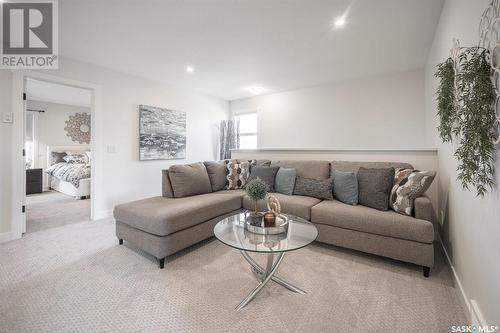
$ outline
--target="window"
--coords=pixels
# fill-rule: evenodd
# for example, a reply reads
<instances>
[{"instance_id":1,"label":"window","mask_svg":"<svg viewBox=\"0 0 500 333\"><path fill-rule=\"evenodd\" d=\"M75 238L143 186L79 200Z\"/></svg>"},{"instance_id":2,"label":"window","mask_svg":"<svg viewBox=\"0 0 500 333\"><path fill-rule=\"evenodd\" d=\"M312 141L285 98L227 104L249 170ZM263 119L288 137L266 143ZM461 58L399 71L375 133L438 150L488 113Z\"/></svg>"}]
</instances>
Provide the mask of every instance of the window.
<instances>
[{"instance_id":1,"label":"window","mask_svg":"<svg viewBox=\"0 0 500 333\"><path fill-rule=\"evenodd\" d=\"M245 149L257 149L257 112L252 113L248 113L240 114L235 115L235 120L239 121L240 135L240 147L238 148Z\"/></svg>"}]
</instances>

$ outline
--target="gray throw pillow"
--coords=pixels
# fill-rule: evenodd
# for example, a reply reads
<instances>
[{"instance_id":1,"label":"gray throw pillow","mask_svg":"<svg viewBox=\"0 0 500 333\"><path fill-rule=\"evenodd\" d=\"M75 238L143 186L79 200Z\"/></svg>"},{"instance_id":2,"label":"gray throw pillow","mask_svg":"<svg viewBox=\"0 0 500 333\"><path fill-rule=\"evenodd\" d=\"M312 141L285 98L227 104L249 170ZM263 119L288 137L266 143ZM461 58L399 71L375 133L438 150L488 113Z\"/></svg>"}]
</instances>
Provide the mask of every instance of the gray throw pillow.
<instances>
[{"instance_id":1,"label":"gray throw pillow","mask_svg":"<svg viewBox=\"0 0 500 333\"><path fill-rule=\"evenodd\" d=\"M168 174L175 198L179 198L183 197L212 192L210 181L205 166L201 163L196 163L184 165L174 165L169 168Z\"/></svg>"},{"instance_id":2,"label":"gray throw pillow","mask_svg":"<svg viewBox=\"0 0 500 333\"><path fill-rule=\"evenodd\" d=\"M334 195L336 199L344 203L352 205L358 205L358 181L355 172L346 172L334 170L333 172L334 182Z\"/></svg>"},{"instance_id":3,"label":"gray throw pillow","mask_svg":"<svg viewBox=\"0 0 500 333\"><path fill-rule=\"evenodd\" d=\"M65 162L64 157L68 154L65 152L52 152L51 151L49 164L52 165L63 162Z\"/></svg>"},{"instance_id":4,"label":"gray throw pillow","mask_svg":"<svg viewBox=\"0 0 500 333\"><path fill-rule=\"evenodd\" d=\"M359 204L369 207L384 211L389 210L389 199L394 180L395 171L394 168L367 168L361 167L357 173L358 183L358 189L359 193L358 198Z\"/></svg>"},{"instance_id":5,"label":"gray throw pillow","mask_svg":"<svg viewBox=\"0 0 500 333\"><path fill-rule=\"evenodd\" d=\"M252 166L250 170L250 175L248 179L248 181L250 181L254 179L259 178L266 183L269 187L269 192L273 192L275 191L274 186L275 181L275 177L279 169L279 167L260 166Z\"/></svg>"},{"instance_id":6,"label":"gray throw pillow","mask_svg":"<svg viewBox=\"0 0 500 333\"><path fill-rule=\"evenodd\" d=\"M294 195L300 195L314 197L320 199L333 200L333 196L332 192L333 188L333 178L329 178L325 180L321 180L299 177L297 177L294 190Z\"/></svg>"},{"instance_id":7,"label":"gray throw pillow","mask_svg":"<svg viewBox=\"0 0 500 333\"><path fill-rule=\"evenodd\" d=\"M295 168L286 168L280 167L276 175L275 180L275 191L282 194L291 195L293 194L296 180L297 173Z\"/></svg>"},{"instance_id":8,"label":"gray throw pillow","mask_svg":"<svg viewBox=\"0 0 500 333\"><path fill-rule=\"evenodd\" d=\"M219 191L224 189L226 181L226 169L225 164L221 161L207 161L203 162L207 170L208 175L211 183L212 191Z\"/></svg>"}]
</instances>

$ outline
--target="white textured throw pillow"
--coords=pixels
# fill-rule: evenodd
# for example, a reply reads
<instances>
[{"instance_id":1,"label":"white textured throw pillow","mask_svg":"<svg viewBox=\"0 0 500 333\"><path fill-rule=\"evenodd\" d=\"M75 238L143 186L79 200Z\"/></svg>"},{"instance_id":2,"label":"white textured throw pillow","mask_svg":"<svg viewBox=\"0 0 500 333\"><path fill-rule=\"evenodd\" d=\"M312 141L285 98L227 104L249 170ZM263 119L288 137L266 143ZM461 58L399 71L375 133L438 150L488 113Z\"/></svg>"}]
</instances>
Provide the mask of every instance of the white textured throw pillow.
<instances>
[{"instance_id":1,"label":"white textured throw pillow","mask_svg":"<svg viewBox=\"0 0 500 333\"><path fill-rule=\"evenodd\" d=\"M436 174L434 171L423 171L405 168L399 168L401 169L396 169L394 185L391 192L391 206L393 210L401 214L411 216L413 215L414 203L415 198L423 195L430 186Z\"/></svg>"}]
</instances>

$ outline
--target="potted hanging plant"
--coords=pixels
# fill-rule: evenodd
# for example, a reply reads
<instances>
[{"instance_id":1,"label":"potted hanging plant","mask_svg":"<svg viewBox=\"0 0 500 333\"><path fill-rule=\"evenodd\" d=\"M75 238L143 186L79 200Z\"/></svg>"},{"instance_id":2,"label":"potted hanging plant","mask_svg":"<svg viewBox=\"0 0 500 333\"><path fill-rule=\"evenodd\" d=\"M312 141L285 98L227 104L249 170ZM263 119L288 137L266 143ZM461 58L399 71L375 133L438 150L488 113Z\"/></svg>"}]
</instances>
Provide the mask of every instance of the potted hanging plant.
<instances>
[{"instance_id":1,"label":"potted hanging plant","mask_svg":"<svg viewBox=\"0 0 500 333\"><path fill-rule=\"evenodd\" d=\"M250 199L254 202L254 210L251 214L251 217L256 218L261 218L262 214L258 212L258 201L266 198L269 188L269 187L264 181L257 177L257 178L250 180L245 186L245 190Z\"/></svg>"}]
</instances>

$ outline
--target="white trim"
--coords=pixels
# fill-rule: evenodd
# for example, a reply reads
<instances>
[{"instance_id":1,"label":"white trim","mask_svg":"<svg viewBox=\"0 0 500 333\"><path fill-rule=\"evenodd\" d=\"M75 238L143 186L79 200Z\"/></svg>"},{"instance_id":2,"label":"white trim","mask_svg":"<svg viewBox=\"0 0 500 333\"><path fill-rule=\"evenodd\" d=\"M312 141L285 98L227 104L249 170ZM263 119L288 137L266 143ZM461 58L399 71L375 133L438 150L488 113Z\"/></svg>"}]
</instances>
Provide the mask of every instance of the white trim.
<instances>
[{"instance_id":1,"label":"white trim","mask_svg":"<svg viewBox=\"0 0 500 333\"><path fill-rule=\"evenodd\" d=\"M12 240L12 232L8 232L4 233L0 233L0 243L5 242Z\"/></svg>"},{"instance_id":2,"label":"white trim","mask_svg":"<svg viewBox=\"0 0 500 333\"><path fill-rule=\"evenodd\" d=\"M95 212L93 220L97 220L104 219L112 217L112 211L110 210L107 210L103 211Z\"/></svg>"},{"instance_id":3,"label":"white trim","mask_svg":"<svg viewBox=\"0 0 500 333\"><path fill-rule=\"evenodd\" d=\"M437 153L437 148L418 147L414 148L395 147L393 148L269 148L247 149L231 149L231 151L236 152L252 153L267 152L294 152L292 153L301 152L322 152L363 152L422 152Z\"/></svg>"},{"instance_id":4,"label":"white trim","mask_svg":"<svg viewBox=\"0 0 500 333\"><path fill-rule=\"evenodd\" d=\"M91 147L93 163L91 165L91 220L95 219L95 210L96 204L101 198L95 194L102 192L97 190L101 183L99 180L102 173L102 157L101 144L102 140L101 136L102 130L102 87L92 83L79 81L60 77L38 72L20 70L13 72L12 107L14 115L14 120L12 135L12 207L11 205L12 216L11 227L12 239L18 239L22 237L25 214L21 213L21 208L24 203L24 188L25 184L24 159L21 153L24 146L24 102L21 97L24 92L24 80L29 78L39 80L57 83L92 90L91 123Z\"/></svg>"},{"instance_id":5,"label":"white trim","mask_svg":"<svg viewBox=\"0 0 500 333\"><path fill-rule=\"evenodd\" d=\"M439 233L438 234L438 238L441 245L445 254L447 261L452 272L453 278L455 282L459 289L461 298L463 304L466 308L468 312L468 319L471 325L476 325L484 327L488 326L486 321L484 317L476 300L472 299L469 300L464 288L456 271L453 265L450 257Z\"/></svg>"}]
</instances>

